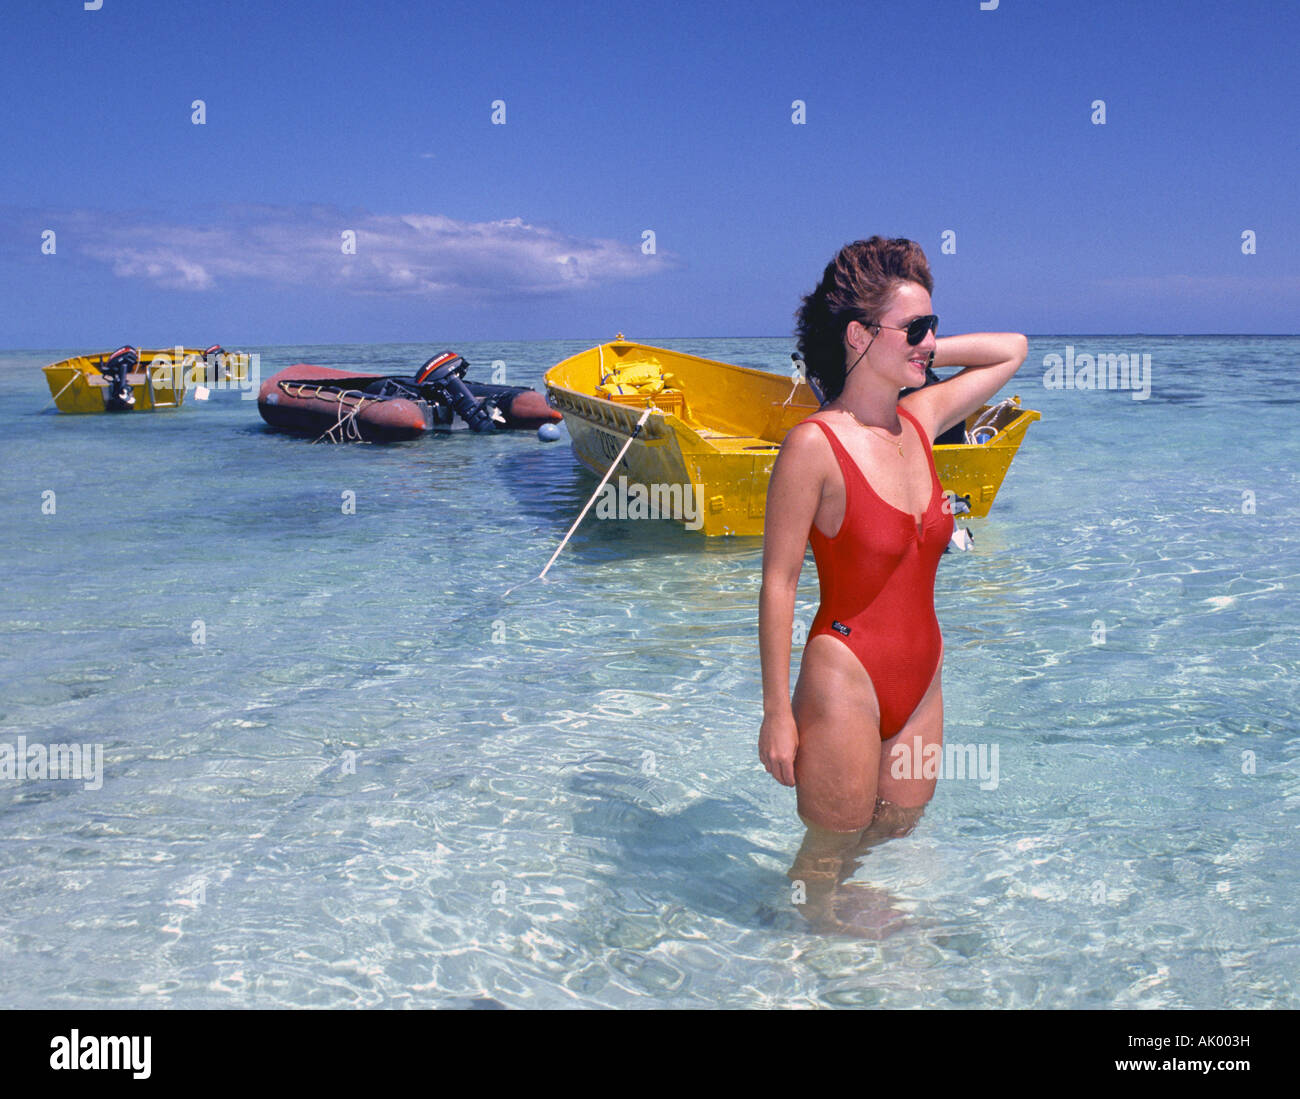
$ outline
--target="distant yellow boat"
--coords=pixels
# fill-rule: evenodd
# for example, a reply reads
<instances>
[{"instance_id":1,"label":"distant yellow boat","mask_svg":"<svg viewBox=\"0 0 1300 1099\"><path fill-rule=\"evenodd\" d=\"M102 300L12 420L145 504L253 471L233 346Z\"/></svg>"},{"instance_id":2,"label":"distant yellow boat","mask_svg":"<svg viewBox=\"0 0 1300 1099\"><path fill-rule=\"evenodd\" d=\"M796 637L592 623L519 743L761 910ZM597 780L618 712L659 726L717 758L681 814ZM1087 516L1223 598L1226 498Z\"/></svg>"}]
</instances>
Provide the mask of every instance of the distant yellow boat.
<instances>
[{"instance_id":1,"label":"distant yellow boat","mask_svg":"<svg viewBox=\"0 0 1300 1099\"><path fill-rule=\"evenodd\" d=\"M808 384L781 375L618 339L568 358L546 372L545 381L551 402L563 414L577 459L598 476L606 472L648 406L653 410L629 448L623 462L627 483L652 488L678 485L694 487L703 515L689 525L709 535L761 535L770 473L785 433L819 408L819 403ZM933 447L936 469L944 490L963 502L972 516L986 516L1029 426L1041 414L1020 407L1017 397L974 413L965 428L987 442Z\"/></svg>"},{"instance_id":2,"label":"distant yellow boat","mask_svg":"<svg viewBox=\"0 0 1300 1099\"><path fill-rule=\"evenodd\" d=\"M42 368L53 399L59 410L66 413L100 413L108 411L151 411L182 406L187 385L220 386L249 379L250 356L242 353L229 353L216 346L203 350L180 347L145 351L123 346L118 351L75 356Z\"/></svg>"}]
</instances>

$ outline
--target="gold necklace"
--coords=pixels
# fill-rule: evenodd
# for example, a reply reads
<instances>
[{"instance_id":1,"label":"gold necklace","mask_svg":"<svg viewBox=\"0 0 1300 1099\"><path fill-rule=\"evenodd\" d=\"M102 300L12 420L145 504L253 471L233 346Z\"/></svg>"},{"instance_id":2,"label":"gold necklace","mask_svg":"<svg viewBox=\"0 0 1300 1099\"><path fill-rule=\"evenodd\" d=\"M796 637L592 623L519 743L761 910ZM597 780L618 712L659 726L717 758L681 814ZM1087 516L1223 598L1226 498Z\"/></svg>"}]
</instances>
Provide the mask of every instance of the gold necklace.
<instances>
[{"instance_id":1,"label":"gold necklace","mask_svg":"<svg viewBox=\"0 0 1300 1099\"><path fill-rule=\"evenodd\" d=\"M878 434L877 429L865 424L848 408L842 408L837 411L842 411L846 413L861 427L874 434ZM879 437L896 447L901 458L905 456L903 450L901 440L896 440L886 435L879 435Z\"/></svg>"}]
</instances>

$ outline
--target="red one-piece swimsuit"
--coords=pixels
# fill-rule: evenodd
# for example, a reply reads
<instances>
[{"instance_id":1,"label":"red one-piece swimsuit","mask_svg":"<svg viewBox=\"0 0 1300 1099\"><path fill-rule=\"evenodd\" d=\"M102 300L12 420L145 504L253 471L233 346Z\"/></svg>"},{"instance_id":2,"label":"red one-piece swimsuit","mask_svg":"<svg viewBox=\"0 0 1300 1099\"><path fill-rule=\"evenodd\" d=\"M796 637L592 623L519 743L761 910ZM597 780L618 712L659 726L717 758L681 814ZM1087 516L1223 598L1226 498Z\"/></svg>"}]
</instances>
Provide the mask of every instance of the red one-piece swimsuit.
<instances>
[{"instance_id":1,"label":"red one-piece swimsuit","mask_svg":"<svg viewBox=\"0 0 1300 1099\"><path fill-rule=\"evenodd\" d=\"M884 502L871 487L862 472L825 421L813 420L828 438L844 479L846 497L843 521L834 537L826 537L813 525L810 534L820 584L820 605L808 637L824 634L839 638L855 655L869 676L879 704L881 740L896 736L916 708L937 671L942 652L942 640L934 605L934 582L939 561L953 533L954 519L944 503L929 441L914 417L899 405L899 413L912 423L924 441L934 489L919 530L915 517Z\"/></svg>"}]
</instances>

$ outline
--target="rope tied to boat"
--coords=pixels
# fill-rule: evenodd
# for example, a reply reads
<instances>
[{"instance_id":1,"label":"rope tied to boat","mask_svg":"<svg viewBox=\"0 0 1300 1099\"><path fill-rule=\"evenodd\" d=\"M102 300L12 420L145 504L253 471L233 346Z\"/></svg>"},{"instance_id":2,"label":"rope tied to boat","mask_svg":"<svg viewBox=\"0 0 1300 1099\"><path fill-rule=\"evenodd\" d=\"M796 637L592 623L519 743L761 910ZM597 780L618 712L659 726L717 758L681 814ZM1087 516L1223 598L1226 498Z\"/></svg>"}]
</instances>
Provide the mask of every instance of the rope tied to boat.
<instances>
[{"instance_id":1,"label":"rope tied to boat","mask_svg":"<svg viewBox=\"0 0 1300 1099\"><path fill-rule=\"evenodd\" d=\"M333 443L354 442L361 442L362 438L357 420L358 414L364 406L364 402L357 402L351 409L345 417L343 413L344 409L344 402L339 401L339 417L334 428L325 433ZM333 433L337 430L339 434L337 439Z\"/></svg>"},{"instance_id":2,"label":"rope tied to boat","mask_svg":"<svg viewBox=\"0 0 1300 1099\"><path fill-rule=\"evenodd\" d=\"M53 404L57 402L58 398L62 396L64 392L82 376L81 372L74 368L73 375L69 380L59 391L46 405L42 407L41 412L45 411Z\"/></svg>"},{"instance_id":3,"label":"rope tied to boat","mask_svg":"<svg viewBox=\"0 0 1300 1099\"><path fill-rule=\"evenodd\" d=\"M584 507L545 566L534 580L543 580L547 573L569 541L617 468L651 414L656 412L662 415L663 411L655 406L652 400L648 400L645 408L618 454L612 462ZM516 589L523 586L522 582L507 590L501 598L508 596Z\"/></svg>"},{"instance_id":4,"label":"rope tied to boat","mask_svg":"<svg viewBox=\"0 0 1300 1099\"><path fill-rule=\"evenodd\" d=\"M996 422L1001 413L1008 408L1017 409L1018 405L1016 399L1008 398L989 408L979 416L970 430L966 432L966 444L971 445L981 445L989 441L996 436L1000 429ZM992 433L986 440L978 437L981 431L991 431Z\"/></svg>"},{"instance_id":5,"label":"rope tied to boat","mask_svg":"<svg viewBox=\"0 0 1300 1099\"><path fill-rule=\"evenodd\" d=\"M792 353L792 369L791 374L792 386L789 394L782 404L782 408L788 407L798 390L800 384L806 381L806 363L798 354Z\"/></svg>"},{"instance_id":6,"label":"rope tied to boat","mask_svg":"<svg viewBox=\"0 0 1300 1099\"><path fill-rule=\"evenodd\" d=\"M358 390L338 390L321 385L304 382L282 381L278 387L287 395L297 398L312 398L335 402L339 406L336 423L315 439L312 444L318 443L327 438L334 443L363 441L357 419L359 412L371 403L382 400Z\"/></svg>"}]
</instances>

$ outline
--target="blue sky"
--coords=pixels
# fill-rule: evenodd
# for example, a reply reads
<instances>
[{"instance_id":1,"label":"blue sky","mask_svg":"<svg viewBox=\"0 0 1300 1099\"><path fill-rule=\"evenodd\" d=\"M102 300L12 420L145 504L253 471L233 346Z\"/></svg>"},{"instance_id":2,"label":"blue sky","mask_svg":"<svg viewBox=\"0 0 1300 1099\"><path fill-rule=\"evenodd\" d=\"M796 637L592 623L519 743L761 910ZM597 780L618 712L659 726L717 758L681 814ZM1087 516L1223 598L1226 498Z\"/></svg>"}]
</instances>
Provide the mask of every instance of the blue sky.
<instances>
[{"instance_id":1,"label":"blue sky","mask_svg":"<svg viewBox=\"0 0 1300 1099\"><path fill-rule=\"evenodd\" d=\"M913 237L928 252L943 332L989 328L1041 333L1300 332L1298 7L1290 3L1003 0L990 12L976 0L833 3L553 4L106 0L93 12L79 0L8 0L0 17L8 61L0 71L5 162L0 172L0 347L222 342L227 345L511 339L789 335L795 307L840 245L875 233ZM342 254L342 231L356 232L356 255ZM1242 254L1242 231L1256 232L1256 255ZM45 229L55 230L55 255L41 254ZM1091 122L1095 99L1105 100L1106 124ZM193 100L204 100L206 123L192 124ZM493 101L505 101L505 125L492 124ZM940 252L944 231L955 232L956 254ZM806 123L792 123L794 100L806 103Z\"/></svg>"}]
</instances>

